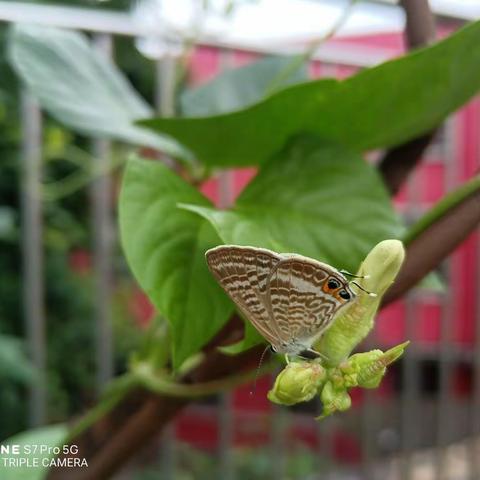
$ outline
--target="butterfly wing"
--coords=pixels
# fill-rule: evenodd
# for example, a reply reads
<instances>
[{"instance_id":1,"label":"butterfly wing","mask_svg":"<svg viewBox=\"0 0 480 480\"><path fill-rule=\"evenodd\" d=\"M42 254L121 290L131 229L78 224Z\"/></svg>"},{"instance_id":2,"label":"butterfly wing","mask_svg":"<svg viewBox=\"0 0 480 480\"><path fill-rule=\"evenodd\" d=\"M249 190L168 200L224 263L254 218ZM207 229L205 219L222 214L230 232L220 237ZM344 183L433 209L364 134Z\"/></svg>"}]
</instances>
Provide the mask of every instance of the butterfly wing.
<instances>
[{"instance_id":1,"label":"butterfly wing","mask_svg":"<svg viewBox=\"0 0 480 480\"><path fill-rule=\"evenodd\" d=\"M222 287L238 307L245 317L247 317L259 332L263 336L274 346L278 344L279 338L279 331L271 320L270 312L267 305L266 294L268 281L274 268L281 259L280 255L265 249L250 247L233 246L224 245L206 251L207 264L212 273Z\"/></svg>"},{"instance_id":2,"label":"butterfly wing","mask_svg":"<svg viewBox=\"0 0 480 480\"><path fill-rule=\"evenodd\" d=\"M278 262L270 278L267 292L267 296L272 318L280 334L281 341L288 342L294 339L299 342L312 344L330 325L341 306L345 303L323 289L325 283L332 275L341 280L340 276L336 270L330 266L302 256L289 254L282 256L282 260Z\"/></svg>"}]
</instances>

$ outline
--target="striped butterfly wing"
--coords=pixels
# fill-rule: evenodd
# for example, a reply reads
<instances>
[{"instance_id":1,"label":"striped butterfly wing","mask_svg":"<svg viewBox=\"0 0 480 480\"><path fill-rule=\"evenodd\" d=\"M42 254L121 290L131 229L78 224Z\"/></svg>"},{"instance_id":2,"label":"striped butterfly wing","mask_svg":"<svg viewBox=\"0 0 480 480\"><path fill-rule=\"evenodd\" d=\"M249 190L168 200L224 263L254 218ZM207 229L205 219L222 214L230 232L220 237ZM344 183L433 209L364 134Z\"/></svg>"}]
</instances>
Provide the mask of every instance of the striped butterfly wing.
<instances>
[{"instance_id":1,"label":"striped butterfly wing","mask_svg":"<svg viewBox=\"0 0 480 480\"><path fill-rule=\"evenodd\" d=\"M299 255L284 255L282 260L278 263L270 279L268 287L268 300L273 320L279 330L281 340L287 343L293 339L312 344L331 324L335 315L343 303L327 292L323 292L323 285L332 275L338 278L337 271L328 265Z\"/></svg>"},{"instance_id":2,"label":"striped butterfly wing","mask_svg":"<svg viewBox=\"0 0 480 480\"><path fill-rule=\"evenodd\" d=\"M230 246L226 245L207 250L206 255L208 267L219 283L243 314L272 345L277 345L279 337L279 332L276 326L271 320L270 312L267 303L266 296L268 281L273 270L282 257L275 253L265 249L259 249L252 247Z\"/></svg>"}]
</instances>

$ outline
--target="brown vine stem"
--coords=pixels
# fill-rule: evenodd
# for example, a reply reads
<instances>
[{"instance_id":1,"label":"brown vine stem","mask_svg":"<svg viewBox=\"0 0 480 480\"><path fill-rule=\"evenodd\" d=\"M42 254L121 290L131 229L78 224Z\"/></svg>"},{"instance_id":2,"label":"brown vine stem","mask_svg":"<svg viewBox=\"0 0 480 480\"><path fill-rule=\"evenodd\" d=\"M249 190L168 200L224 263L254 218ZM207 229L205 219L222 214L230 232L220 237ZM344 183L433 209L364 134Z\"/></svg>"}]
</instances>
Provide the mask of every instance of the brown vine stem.
<instances>
[{"instance_id":1,"label":"brown vine stem","mask_svg":"<svg viewBox=\"0 0 480 480\"><path fill-rule=\"evenodd\" d=\"M402 296L427 274L435 268L469 235L480 225L480 176L477 176L457 191L461 194L465 193L457 201L456 192L448 196L438 205L437 209L442 210L440 215L434 216L428 224L418 233L412 239L407 246L407 253L405 261L395 283L386 294L382 301L389 303ZM443 204L449 205L450 196L452 201L450 208L443 208Z\"/></svg>"},{"instance_id":2,"label":"brown vine stem","mask_svg":"<svg viewBox=\"0 0 480 480\"><path fill-rule=\"evenodd\" d=\"M400 189L421 159L424 153L434 137L436 131L432 131L422 136L395 147L387 151L378 166L379 171L382 176L387 187L392 195L395 195ZM406 44L409 50L428 45L435 41L435 19L430 9L428 0L401 0L400 3L404 10L406 18L405 35Z\"/></svg>"}]
</instances>

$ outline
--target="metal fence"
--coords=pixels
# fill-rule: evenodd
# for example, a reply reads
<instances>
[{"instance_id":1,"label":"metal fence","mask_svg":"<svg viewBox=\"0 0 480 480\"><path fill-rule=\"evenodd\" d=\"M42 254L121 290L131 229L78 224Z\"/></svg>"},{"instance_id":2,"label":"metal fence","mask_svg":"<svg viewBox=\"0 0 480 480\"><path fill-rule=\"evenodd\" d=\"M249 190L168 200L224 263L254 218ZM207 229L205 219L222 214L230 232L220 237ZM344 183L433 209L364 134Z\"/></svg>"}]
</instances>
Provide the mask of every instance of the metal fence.
<instances>
[{"instance_id":1,"label":"metal fence","mask_svg":"<svg viewBox=\"0 0 480 480\"><path fill-rule=\"evenodd\" d=\"M235 402L235 394L225 394L208 404L190 406L185 414L214 422L218 434L216 451L209 453L217 457L218 479L243 478L233 452L239 424L263 426L261 430L269 439L263 447L270 450L270 474L272 478L293 478L287 471L292 448L292 433L298 425L308 425L305 431L310 435L309 450L315 461L313 472L307 478L357 479L443 479L480 480L480 372L480 305L478 288L480 276L478 234L470 243L476 263L473 281L475 293L475 336L473 344L466 347L456 341L453 334L458 303L454 288L447 288L445 293L426 293L420 290L410 293L405 301L405 337L413 341L400 367L393 370L391 382L398 382L395 395L386 399L373 392L365 394L362 403L349 412L314 425L311 413L274 408L267 412L243 411L241 402ZM29 93L25 92L22 98L21 112L23 135L22 228L25 323L31 358L39 373L39 381L33 385L30 394L30 420L32 425L41 425L46 419L45 375L47 358L42 235L42 203L40 194L42 171L42 111ZM106 174L94 180L90 186L95 284L97 385L99 391L113 374L111 316L112 249L116 233L112 210L110 177ZM0 2L0 20L7 22L24 21L81 30L91 34L95 47L103 54L113 58L113 35L134 36L141 33L127 15L115 13L94 13L71 9ZM337 64L359 67L376 64L385 58L386 52L365 47L354 51L348 48L323 46L315 59L324 62L331 73ZM455 140L466 142L461 118L458 114L449 124L445 137L443 163L445 189L449 190L458 183L459 148ZM439 340L428 346L416 343L421 303L432 302L441 308ZM161 114L172 114L172 62L159 60L156 72L156 104ZM175 426L170 426L159 439L162 470L165 478L174 478L179 453ZM417 217L426 206L420 195L425 184L420 170L409 183L403 210L408 217ZM470 386L468 395L460 399L455 396L452 385L459 364L468 366ZM231 186L233 172L226 171L219 175L220 202L225 205L232 201ZM92 153L99 162L107 163L111 144L104 140L92 140ZM361 457L343 460L341 442L352 442ZM236 46L216 44L224 66L230 64L229 53ZM462 265L455 258L445 267L447 283L450 287L452 261L458 270ZM429 380L435 385L428 394L422 386ZM376 345L375 332L369 340L369 345ZM273 53L258 47L256 53Z\"/></svg>"}]
</instances>

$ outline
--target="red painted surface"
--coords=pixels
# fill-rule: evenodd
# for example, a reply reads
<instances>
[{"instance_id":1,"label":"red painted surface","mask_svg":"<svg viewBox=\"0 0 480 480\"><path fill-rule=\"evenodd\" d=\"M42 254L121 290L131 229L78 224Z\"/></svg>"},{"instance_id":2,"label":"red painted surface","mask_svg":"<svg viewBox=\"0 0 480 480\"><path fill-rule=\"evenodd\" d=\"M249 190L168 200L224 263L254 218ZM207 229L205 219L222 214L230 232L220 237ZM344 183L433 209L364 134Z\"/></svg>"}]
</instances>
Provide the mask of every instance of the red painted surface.
<instances>
[{"instance_id":1,"label":"red painted surface","mask_svg":"<svg viewBox=\"0 0 480 480\"><path fill-rule=\"evenodd\" d=\"M210 47L200 47L195 50L190 59L188 73L189 71L189 80L192 85L199 85L205 83L214 78L220 66L220 57L218 49Z\"/></svg>"}]
</instances>

